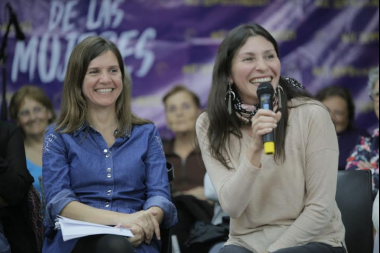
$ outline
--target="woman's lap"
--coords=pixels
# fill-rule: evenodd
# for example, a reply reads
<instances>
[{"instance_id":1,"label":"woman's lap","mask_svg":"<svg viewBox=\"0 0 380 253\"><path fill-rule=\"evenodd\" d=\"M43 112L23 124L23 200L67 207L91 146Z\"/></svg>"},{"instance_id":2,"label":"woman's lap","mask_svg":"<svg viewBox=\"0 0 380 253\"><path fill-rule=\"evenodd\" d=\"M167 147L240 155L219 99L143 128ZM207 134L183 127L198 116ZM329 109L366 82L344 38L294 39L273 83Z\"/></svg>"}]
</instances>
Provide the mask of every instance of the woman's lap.
<instances>
[{"instance_id":1,"label":"woman's lap","mask_svg":"<svg viewBox=\"0 0 380 253\"><path fill-rule=\"evenodd\" d=\"M4 235L0 232L0 253L8 253L12 252L10 251L10 247L7 240Z\"/></svg>"},{"instance_id":2,"label":"woman's lap","mask_svg":"<svg viewBox=\"0 0 380 253\"><path fill-rule=\"evenodd\" d=\"M310 243L308 244L303 246L295 247L284 249L279 250L272 253L345 253L345 251L343 248L339 247L340 248L335 248L329 245L318 243Z\"/></svg>"},{"instance_id":3,"label":"woman's lap","mask_svg":"<svg viewBox=\"0 0 380 253\"><path fill-rule=\"evenodd\" d=\"M95 253L99 252L126 253L135 253L134 249L132 246L124 237L115 235L95 235L81 238L76 245L72 253Z\"/></svg>"},{"instance_id":4,"label":"woman's lap","mask_svg":"<svg viewBox=\"0 0 380 253\"><path fill-rule=\"evenodd\" d=\"M215 245L210 249L209 253L219 253L219 251L224 247L222 246L226 243L224 241L223 243L219 243Z\"/></svg>"},{"instance_id":5,"label":"woman's lap","mask_svg":"<svg viewBox=\"0 0 380 253\"><path fill-rule=\"evenodd\" d=\"M335 248L331 246L325 244L315 243L312 243L302 246L283 249L273 252L274 253L345 253L346 251L342 248ZM237 246L233 245L229 245L222 248L219 253L252 253L252 252L242 247Z\"/></svg>"},{"instance_id":6,"label":"woman's lap","mask_svg":"<svg viewBox=\"0 0 380 253\"><path fill-rule=\"evenodd\" d=\"M224 247L218 252L221 253L252 253L252 252L242 247L233 245L229 245Z\"/></svg>"}]
</instances>

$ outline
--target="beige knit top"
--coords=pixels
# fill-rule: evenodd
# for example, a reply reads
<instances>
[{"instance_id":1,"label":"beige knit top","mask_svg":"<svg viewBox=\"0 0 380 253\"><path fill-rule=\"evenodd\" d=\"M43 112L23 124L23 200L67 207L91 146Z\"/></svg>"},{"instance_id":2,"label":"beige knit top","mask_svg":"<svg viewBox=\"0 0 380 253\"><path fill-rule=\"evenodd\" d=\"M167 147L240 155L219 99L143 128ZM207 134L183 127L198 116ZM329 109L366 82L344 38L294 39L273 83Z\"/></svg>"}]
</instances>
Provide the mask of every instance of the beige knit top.
<instances>
[{"instance_id":1,"label":"beige knit top","mask_svg":"<svg viewBox=\"0 0 380 253\"><path fill-rule=\"evenodd\" d=\"M303 245L313 241L328 244L334 247L341 247L345 236L345 229L341 220L341 214L335 201L338 165L338 144L336 132L329 113L319 102L311 101L302 101L298 99L290 102L292 106L304 104L290 110L285 149L287 159L284 163L276 164L273 157L263 154L260 168L253 166L247 158L246 153L252 139L244 132L242 140L231 134L231 143L227 150L231 161L230 166L235 170L229 170L210 154L207 134L209 121L207 113L202 114L197 122L197 135L204 162L218 195L220 203L224 211L231 217L230 238L226 245L235 245L244 247L253 252L262 253L266 251L273 252L280 249Z\"/></svg>"}]
</instances>

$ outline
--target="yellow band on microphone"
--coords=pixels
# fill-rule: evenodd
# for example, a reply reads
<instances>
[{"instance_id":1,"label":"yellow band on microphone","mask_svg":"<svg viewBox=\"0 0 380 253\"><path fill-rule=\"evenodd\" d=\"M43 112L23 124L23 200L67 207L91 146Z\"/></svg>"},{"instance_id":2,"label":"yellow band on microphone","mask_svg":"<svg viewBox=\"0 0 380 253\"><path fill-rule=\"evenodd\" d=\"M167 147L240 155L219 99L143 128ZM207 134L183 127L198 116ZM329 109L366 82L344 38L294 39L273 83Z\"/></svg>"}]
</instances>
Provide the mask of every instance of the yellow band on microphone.
<instances>
[{"instance_id":1,"label":"yellow band on microphone","mask_svg":"<svg viewBox=\"0 0 380 253\"><path fill-rule=\"evenodd\" d=\"M267 142L265 143L264 144L264 148L265 154L270 155L276 154L275 153L275 143L273 142Z\"/></svg>"}]
</instances>

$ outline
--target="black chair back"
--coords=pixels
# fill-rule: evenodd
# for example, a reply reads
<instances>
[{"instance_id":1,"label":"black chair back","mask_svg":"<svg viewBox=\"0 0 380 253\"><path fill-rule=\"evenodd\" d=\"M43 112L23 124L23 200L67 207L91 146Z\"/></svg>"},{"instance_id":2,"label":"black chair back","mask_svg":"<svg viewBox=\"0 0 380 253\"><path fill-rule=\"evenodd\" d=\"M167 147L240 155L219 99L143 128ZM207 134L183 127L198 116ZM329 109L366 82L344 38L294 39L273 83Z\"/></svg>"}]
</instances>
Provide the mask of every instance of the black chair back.
<instances>
[{"instance_id":1,"label":"black chair back","mask_svg":"<svg viewBox=\"0 0 380 253\"><path fill-rule=\"evenodd\" d=\"M339 208L342 214L342 219L346 229L346 239L347 249L349 253L373 253L373 243L374 245L373 236L373 230L372 213L373 209L372 190L372 176L371 171L338 171L338 179L336 200Z\"/></svg>"}]
</instances>

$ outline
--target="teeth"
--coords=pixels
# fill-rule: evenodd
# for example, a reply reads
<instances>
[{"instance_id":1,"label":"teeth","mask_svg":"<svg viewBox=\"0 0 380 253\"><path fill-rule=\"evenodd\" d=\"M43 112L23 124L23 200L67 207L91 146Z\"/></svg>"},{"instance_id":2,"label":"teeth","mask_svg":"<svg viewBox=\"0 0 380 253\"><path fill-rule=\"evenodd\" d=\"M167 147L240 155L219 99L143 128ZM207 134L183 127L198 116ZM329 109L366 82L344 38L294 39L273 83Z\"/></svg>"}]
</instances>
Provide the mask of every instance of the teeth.
<instances>
[{"instance_id":1,"label":"teeth","mask_svg":"<svg viewBox=\"0 0 380 253\"><path fill-rule=\"evenodd\" d=\"M271 82L272 80L272 78L268 78L270 77L266 78L260 78L251 80L250 83L254 84L255 83Z\"/></svg>"},{"instance_id":2,"label":"teeth","mask_svg":"<svg viewBox=\"0 0 380 253\"><path fill-rule=\"evenodd\" d=\"M98 89L100 90L96 90L96 92L101 93L108 93L112 92L113 89Z\"/></svg>"}]
</instances>

